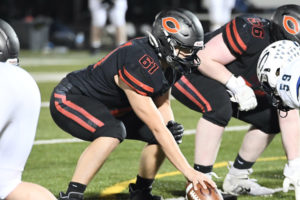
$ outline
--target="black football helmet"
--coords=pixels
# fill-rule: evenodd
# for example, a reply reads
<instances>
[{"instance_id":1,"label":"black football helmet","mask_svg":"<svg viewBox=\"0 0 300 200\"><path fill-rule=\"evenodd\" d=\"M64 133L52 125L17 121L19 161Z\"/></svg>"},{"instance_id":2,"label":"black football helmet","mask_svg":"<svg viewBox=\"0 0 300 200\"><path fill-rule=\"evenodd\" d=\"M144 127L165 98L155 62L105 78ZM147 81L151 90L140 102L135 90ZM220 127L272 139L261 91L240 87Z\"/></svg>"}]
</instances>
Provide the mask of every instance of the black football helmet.
<instances>
[{"instance_id":1,"label":"black football helmet","mask_svg":"<svg viewBox=\"0 0 300 200\"><path fill-rule=\"evenodd\" d=\"M20 46L18 38L14 30L8 23L1 19L0 20L0 62L8 62L12 64L18 65L18 56L20 48Z\"/></svg>"},{"instance_id":2,"label":"black football helmet","mask_svg":"<svg viewBox=\"0 0 300 200\"><path fill-rule=\"evenodd\" d=\"M273 23L274 30L276 35L280 35L278 39L286 39L296 41L300 44L300 6L298 5L288 4L290 5L284 5L277 8L273 15L271 19Z\"/></svg>"},{"instance_id":3,"label":"black football helmet","mask_svg":"<svg viewBox=\"0 0 300 200\"><path fill-rule=\"evenodd\" d=\"M196 67L200 64L200 60L197 55L198 50L202 49L204 46L204 33L201 22L199 20L192 12L182 9L177 9L175 10L163 11L157 14L154 21L151 34L149 32L149 40L153 47L154 46L158 54L162 59L166 60L167 63L185 73L190 72L192 68ZM179 58L178 55L180 51L189 52L187 56L183 58ZM179 50L179 52L175 52L175 48Z\"/></svg>"}]
</instances>

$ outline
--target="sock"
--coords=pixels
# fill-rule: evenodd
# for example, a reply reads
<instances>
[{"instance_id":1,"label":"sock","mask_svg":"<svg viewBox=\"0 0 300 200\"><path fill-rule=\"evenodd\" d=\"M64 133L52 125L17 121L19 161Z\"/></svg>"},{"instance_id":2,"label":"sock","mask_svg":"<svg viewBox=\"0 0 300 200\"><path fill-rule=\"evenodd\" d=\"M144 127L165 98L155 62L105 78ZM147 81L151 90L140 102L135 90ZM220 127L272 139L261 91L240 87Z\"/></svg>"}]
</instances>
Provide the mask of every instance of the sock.
<instances>
[{"instance_id":1,"label":"sock","mask_svg":"<svg viewBox=\"0 0 300 200\"><path fill-rule=\"evenodd\" d=\"M202 165L194 164L194 169L200 172L204 173L208 173L212 172L213 166L213 165L206 166Z\"/></svg>"},{"instance_id":2,"label":"sock","mask_svg":"<svg viewBox=\"0 0 300 200\"><path fill-rule=\"evenodd\" d=\"M152 185L154 181L154 179L149 179L143 178L138 175L137 176L136 185L136 189L143 189L152 187Z\"/></svg>"},{"instance_id":3,"label":"sock","mask_svg":"<svg viewBox=\"0 0 300 200\"><path fill-rule=\"evenodd\" d=\"M234 162L233 166L238 169L249 169L253 166L255 162L250 162L246 161L238 154Z\"/></svg>"},{"instance_id":4,"label":"sock","mask_svg":"<svg viewBox=\"0 0 300 200\"><path fill-rule=\"evenodd\" d=\"M85 193L84 192L86 188L86 185L75 182L70 182L68 188L66 195L67 193L67 195L71 192Z\"/></svg>"}]
</instances>

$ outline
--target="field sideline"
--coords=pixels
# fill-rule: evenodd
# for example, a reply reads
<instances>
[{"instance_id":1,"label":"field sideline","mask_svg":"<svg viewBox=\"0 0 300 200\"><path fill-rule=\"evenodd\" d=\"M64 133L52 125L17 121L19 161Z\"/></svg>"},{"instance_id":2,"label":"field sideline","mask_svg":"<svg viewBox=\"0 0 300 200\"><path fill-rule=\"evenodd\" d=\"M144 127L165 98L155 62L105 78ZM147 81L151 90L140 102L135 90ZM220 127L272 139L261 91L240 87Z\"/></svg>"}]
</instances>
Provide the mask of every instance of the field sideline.
<instances>
[{"instance_id":1,"label":"field sideline","mask_svg":"<svg viewBox=\"0 0 300 200\"><path fill-rule=\"evenodd\" d=\"M37 183L44 186L57 196L60 191L65 191L68 183L71 178L78 159L82 151L86 148L89 143L75 140L73 137L59 129L54 123L49 113L48 102L52 90L60 79L68 72L85 67L90 64L95 62L105 54L102 54L98 57L92 57L86 52L72 52L65 54L54 54L44 55L36 52L21 51L20 62L23 68L30 72L37 81L41 92L42 105L36 137L34 145L23 174L23 180ZM112 153L101 170L92 181L87 188L85 196L87 200L95 199L118 200L128 199L128 181L133 180L136 176L138 169L140 153L144 145L142 142L126 140ZM277 135L266 151L262 155L259 162L254 165L254 172L252 178L256 178L260 184L268 187L277 188L282 187L283 175L282 171L286 162L280 135ZM218 187L221 187L223 179L227 172L226 166L227 161L234 159L240 146L245 130L250 126L238 120L232 119L224 134L220 150L214 170L222 179L216 180ZM166 160L160 170L159 175L153 186L153 193L161 195L166 199L177 199L184 196L185 180L183 176ZM188 109L175 100L172 100L172 106L176 120L184 125L187 133L184 137L180 148L190 164L193 164L194 146L194 132L197 122L201 115ZM287 193L279 192L270 197L260 197L242 196L238 199L245 200L255 200L262 199L275 200L279 199L290 200L294 199L294 192L291 191ZM114 187L123 183L122 187L116 194ZM233 130L237 127L244 127L240 130ZM63 141L58 144L57 141Z\"/></svg>"}]
</instances>

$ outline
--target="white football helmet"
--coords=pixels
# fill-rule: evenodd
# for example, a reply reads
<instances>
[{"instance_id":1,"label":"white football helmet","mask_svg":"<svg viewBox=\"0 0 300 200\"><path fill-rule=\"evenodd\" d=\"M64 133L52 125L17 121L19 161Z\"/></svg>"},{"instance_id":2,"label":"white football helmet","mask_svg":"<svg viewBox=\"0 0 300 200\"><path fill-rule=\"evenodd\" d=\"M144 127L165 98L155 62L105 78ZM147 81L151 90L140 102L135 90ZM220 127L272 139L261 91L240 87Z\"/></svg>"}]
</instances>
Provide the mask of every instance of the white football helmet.
<instances>
[{"instance_id":1,"label":"white football helmet","mask_svg":"<svg viewBox=\"0 0 300 200\"><path fill-rule=\"evenodd\" d=\"M278 94L277 87L276 89L278 79L280 78L281 72L286 66L289 66L289 63L300 57L300 46L297 42L289 40L281 40L271 44L264 49L259 58L257 65L257 75L260 82L265 92L267 92L273 99L273 105L278 107L280 109L282 105L282 102Z\"/></svg>"}]
</instances>

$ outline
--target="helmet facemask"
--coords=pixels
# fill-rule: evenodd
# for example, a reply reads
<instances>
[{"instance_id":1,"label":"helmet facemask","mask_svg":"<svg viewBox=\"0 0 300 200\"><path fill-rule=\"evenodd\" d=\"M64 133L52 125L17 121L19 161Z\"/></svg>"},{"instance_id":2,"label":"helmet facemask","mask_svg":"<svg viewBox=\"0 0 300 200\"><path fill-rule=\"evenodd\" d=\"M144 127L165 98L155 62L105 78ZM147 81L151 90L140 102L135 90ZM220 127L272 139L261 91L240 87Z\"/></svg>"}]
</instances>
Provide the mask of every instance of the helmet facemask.
<instances>
[{"instance_id":1,"label":"helmet facemask","mask_svg":"<svg viewBox=\"0 0 300 200\"><path fill-rule=\"evenodd\" d=\"M285 112L289 111L291 109L286 105L285 105L283 101L280 97L276 89L277 88L272 88L268 83L268 81L265 81L261 82L261 89L269 95L271 99L272 106L276 107L279 110Z\"/></svg>"},{"instance_id":2,"label":"helmet facemask","mask_svg":"<svg viewBox=\"0 0 300 200\"><path fill-rule=\"evenodd\" d=\"M167 36L167 41L169 45L171 53L167 55L165 55L165 58L168 64L175 68L177 70L184 74L189 73L191 73L193 69L196 69L200 64L200 60L197 54L198 51L204 48L204 47L203 43L199 44L199 46L187 46L182 44L178 42L174 39L172 38L164 31Z\"/></svg>"}]
</instances>

